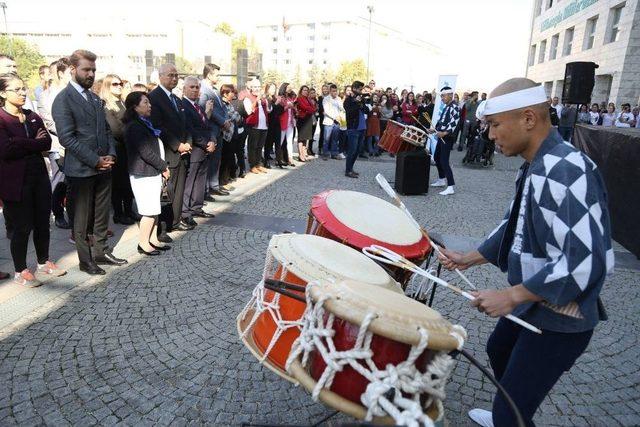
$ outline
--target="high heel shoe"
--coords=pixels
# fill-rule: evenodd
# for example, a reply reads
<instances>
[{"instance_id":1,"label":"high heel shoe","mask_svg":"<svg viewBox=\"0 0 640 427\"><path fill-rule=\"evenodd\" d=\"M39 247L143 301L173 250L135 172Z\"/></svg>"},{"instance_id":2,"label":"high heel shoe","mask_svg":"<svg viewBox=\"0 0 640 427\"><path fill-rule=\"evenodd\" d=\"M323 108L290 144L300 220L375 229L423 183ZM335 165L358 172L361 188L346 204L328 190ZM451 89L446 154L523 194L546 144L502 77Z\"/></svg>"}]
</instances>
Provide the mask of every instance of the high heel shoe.
<instances>
[{"instance_id":1,"label":"high heel shoe","mask_svg":"<svg viewBox=\"0 0 640 427\"><path fill-rule=\"evenodd\" d=\"M157 246L152 243L149 244L155 249L161 251L167 251L171 249L171 246L167 245L161 246Z\"/></svg>"},{"instance_id":2,"label":"high heel shoe","mask_svg":"<svg viewBox=\"0 0 640 427\"><path fill-rule=\"evenodd\" d=\"M139 244L137 248L138 253L143 254L149 256L156 256L161 254L161 252L159 250L155 250L148 252L143 249Z\"/></svg>"}]
</instances>

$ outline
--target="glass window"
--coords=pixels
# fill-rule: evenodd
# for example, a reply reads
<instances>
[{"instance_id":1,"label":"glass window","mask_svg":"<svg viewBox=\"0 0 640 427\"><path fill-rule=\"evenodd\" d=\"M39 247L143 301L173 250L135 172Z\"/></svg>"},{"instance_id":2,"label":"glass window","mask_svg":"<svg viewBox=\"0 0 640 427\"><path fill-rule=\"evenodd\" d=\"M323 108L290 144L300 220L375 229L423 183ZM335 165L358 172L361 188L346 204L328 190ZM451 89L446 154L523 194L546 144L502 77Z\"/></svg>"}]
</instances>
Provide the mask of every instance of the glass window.
<instances>
[{"instance_id":1,"label":"glass window","mask_svg":"<svg viewBox=\"0 0 640 427\"><path fill-rule=\"evenodd\" d=\"M549 55L549 60L555 60L557 56L557 51L559 40L559 34L554 34L556 35L552 36Z\"/></svg>"},{"instance_id":2,"label":"glass window","mask_svg":"<svg viewBox=\"0 0 640 427\"><path fill-rule=\"evenodd\" d=\"M535 62L535 59L536 45L532 45L530 49L528 65L531 66L533 66Z\"/></svg>"},{"instance_id":3,"label":"glass window","mask_svg":"<svg viewBox=\"0 0 640 427\"><path fill-rule=\"evenodd\" d=\"M594 47L595 35L597 24L598 18L597 16L588 20L586 26L585 32L585 36L583 50L588 50Z\"/></svg>"},{"instance_id":4,"label":"glass window","mask_svg":"<svg viewBox=\"0 0 640 427\"><path fill-rule=\"evenodd\" d=\"M545 57L547 42L546 40L545 40L540 43L539 54L538 63L542 63L545 61Z\"/></svg>"},{"instance_id":5,"label":"glass window","mask_svg":"<svg viewBox=\"0 0 640 427\"><path fill-rule=\"evenodd\" d=\"M614 42L619 40L621 31L620 22L622 11L625 5L624 3L615 7L610 10L609 19L609 28L607 42L608 43Z\"/></svg>"},{"instance_id":6,"label":"glass window","mask_svg":"<svg viewBox=\"0 0 640 427\"><path fill-rule=\"evenodd\" d=\"M564 43L563 56L567 56L571 54L574 34L574 29L573 27L566 30L565 33Z\"/></svg>"}]
</instances>

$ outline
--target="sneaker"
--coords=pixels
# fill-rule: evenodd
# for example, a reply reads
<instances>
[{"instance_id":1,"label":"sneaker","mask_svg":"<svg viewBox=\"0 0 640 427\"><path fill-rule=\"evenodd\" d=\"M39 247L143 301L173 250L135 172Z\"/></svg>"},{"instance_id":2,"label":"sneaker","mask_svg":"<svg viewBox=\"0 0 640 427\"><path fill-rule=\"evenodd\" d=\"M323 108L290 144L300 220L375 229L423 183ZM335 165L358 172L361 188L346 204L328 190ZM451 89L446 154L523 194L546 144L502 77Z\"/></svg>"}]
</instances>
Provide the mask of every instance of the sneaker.
<instances>
[{"instance_id":1,"label":"sneaker","mask_svg":"<svg viewBox=\"0 0 640 427\"><path fill-rule=\"evenodd\" d=\"M14 283L19 285L33 288L42 285L42 283L36 279L34 275L32 274L30 270L26 269L21 272L16 274L14 278Z\"/></svg>"},{"instance_id":2,"label":"sneaker","mask_svg":"<svg viewBox=\"0 0 640 427\"><path fill-rule=\"evenodd\" d=\"M449 195L455 194L454 187L452 186L447 186L447 188L443 191L439 192L439 194L444 196Z\"/></svg>"},{"instance_id":3,"label":"sneaker","mask_svg":"<svg viewBox=\"0 0 640 427\"><path fill-rule=\"evenodd\" d=\"M446 186L447 182L445 178L441 179L438 179L430 185L433 187L442 187Z\"/></svg>"},{"instance_id":4,"label":"sneaker","mask_svg":"<svg viewBox=\"0 0 640 427\"><path fill-rule=\"evenodd\" d=\"M54 277L59 277L65 275L67 271L58 267L54 262L50 261L46 261L46 263L42 265L38 265L37 269L37 273L48 275Z\"/></svg>"},{"instance_id":5,"label":"sneaker","mask_svg":"<svg viewBox=\"0 0 640 427\"><path fill-rule=\"evenodd\" d=\"M344 154L340 153L334 157L339 160L343 160L347 158L346 157Z\"/></svg>"},{"instance_id":6,"label":"sneaker","mask_svg":"<svg viewBox=\"0 0 640 427\"><path fill-rule=\"evenodd\" d=\"M470 419L479 425L483 427L492 427L494 426L492 418L492 412L485 410L476 408L469 411L468 415Z\"/></svg>"}]
</instances>

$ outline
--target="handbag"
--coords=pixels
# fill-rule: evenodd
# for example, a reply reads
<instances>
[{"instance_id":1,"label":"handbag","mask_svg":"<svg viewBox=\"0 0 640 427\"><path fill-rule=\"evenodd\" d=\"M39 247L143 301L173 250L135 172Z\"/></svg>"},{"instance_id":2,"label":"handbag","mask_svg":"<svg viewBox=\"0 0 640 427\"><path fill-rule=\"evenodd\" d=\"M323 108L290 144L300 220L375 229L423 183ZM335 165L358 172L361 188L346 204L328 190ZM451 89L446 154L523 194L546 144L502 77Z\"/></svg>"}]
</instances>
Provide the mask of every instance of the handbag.
<instances>
[{"instance_id":1,"label":"handbag","mask_svg":"<svg viewBox=\"0 0 640 427\"><path fill-rule=\"evenodd\" d=\"M174 189L172 183L163 177L162 176L162 181L161 194L160 198L161 206L167 206L172 204L174 195Z\"/></svg>"}]
</instances>

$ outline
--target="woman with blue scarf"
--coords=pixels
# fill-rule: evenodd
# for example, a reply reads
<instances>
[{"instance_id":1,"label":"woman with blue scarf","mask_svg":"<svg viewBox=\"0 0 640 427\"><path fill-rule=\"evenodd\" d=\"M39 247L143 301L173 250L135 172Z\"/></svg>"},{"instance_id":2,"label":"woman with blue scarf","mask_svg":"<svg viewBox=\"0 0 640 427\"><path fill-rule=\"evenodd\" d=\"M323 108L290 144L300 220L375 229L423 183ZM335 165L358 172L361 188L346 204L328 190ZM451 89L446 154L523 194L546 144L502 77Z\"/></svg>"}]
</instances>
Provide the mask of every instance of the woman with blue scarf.
<instances>
[{"instance_id":1,"label":"woman with blue scarf","mask_svg":"<svg viewBox=\"0 0 640 427\"><path fill-rule=\"evenodd\" d=\"M149 119L151 112L151 104L146 94L142 92L132 92L127 97L125 101L126 110L122 119L125 124L125 142L128 160L128 168L131 184L139 214L143 216L140 222L138 252L150 256L158 255L171 247L159 242L156 235L157 218L161 211L161 201L162 179L168 179L170 173L167 164L164 159L164 148L160 138L160 130L154 128Z\"/></svg>"}]
</instances>

